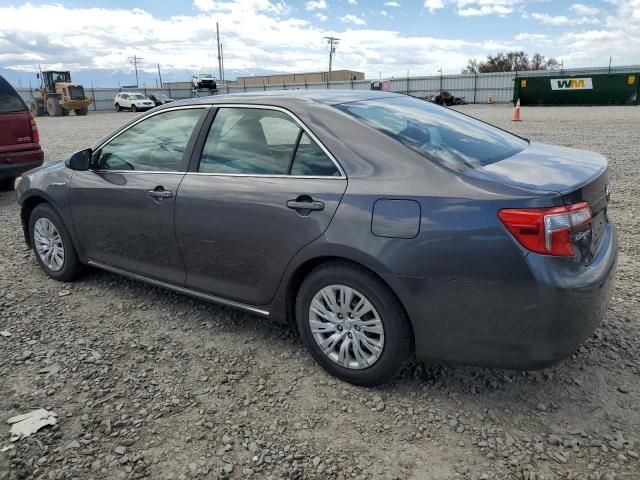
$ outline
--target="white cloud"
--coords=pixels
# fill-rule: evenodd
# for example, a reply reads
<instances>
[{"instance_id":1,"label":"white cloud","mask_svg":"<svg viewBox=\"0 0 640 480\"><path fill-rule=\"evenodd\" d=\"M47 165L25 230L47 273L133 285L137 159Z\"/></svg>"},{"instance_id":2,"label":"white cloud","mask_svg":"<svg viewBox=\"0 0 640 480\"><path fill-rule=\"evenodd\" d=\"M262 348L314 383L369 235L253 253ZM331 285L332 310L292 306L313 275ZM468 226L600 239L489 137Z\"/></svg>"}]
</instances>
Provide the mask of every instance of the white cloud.
<instances>
[{"instance_id":1,"label":"white cloud","mask_svg":"<svg viewBox=\"0 0 640 480\"><path fill-rule=\"evenodd\" d=\"M571 11L578 15L588 16L597 15L601 10L595 7L579 3L575 3L570 6Z\"/></svg>"},{"instance_id":2,"label":"white cloud","mask_svg":"<svg viewBox=\"0 0 640 480\"><path fill-rule=\"evenodd\" d=\"M550 40L549 36L545 34L531 33L519 33L515 38L516 41L520 41L532 43L548 43Z\"/></svg>"},{"instance_id":3,"label":"white cloud","mask_svg":"<svg viewBox=\"0 0 640 480\"><path fill-rule=\"evenodd\" d=\"M305 8L310 11L318 9L325 9L327 8L327 4L325 0L312 0L307 2Z\"/></svg>"},{"instance_id":4,"label":"white cloud","mask_svg":"<svg viewBox=\"0 0 640 480\"><path fill-rule=\"evenodd\" d=\"M480 16L493 14L504 15L511 13L514 10L510 7L498 5L483 5L479 7L462 8L457 11L458 15L463 16Z\"/></svg>"},{"instance_id":5,"label":"white cloud","mask_svg":"<svg viewBox=\"0 0 640 480\"><path fill-rule=\"evenodd\" d=\"M319 19L319 20L323 22L327 20L328 18L328 16L323 14L319 12L317 14L316 12L314 16Z\"/></svg>"},{"instance_id":6,"label":"white cloud","mask_svg":"<svg viewBox=\"0 0 640 480\"><path fill-rule=\"evenodd\" d=\"M397 8L401 7L401 4L396 1L388 1L384 3L385 6L390 7Z\"/></svg>"},{"instance_id":7,"label":"white cloud","mask_svg":"<svg viewBox=\"0 0 640 480\"><path fill-rule=\"evenodd\" d=\"M601 23L599 19L591 17L568 17L563 15L555 16L550 15L545 13L539 13L535 12L531 13L531 17L546 25L557 26L572 25L596 24Z\"/></svg>"},{"instance_id":8,"label":"white cloud","mask_svg":"<svg viewBox=\"0 0 640 480\"><path fill-rule=\"evenodd\" d=\"M357 0L348 0L348 3L352 5L357 5Z\"/></svg>"},{"instance_id":9,"label":"white cloud","mask_svg":"<svg viewBox=\"0 0 640 480\"><path fill-rule=\"evenodd\" d=\"M425 8L427 8L430 12L434 12L435 10L444 8L444 4L443 0L425 0L424 3Z\"/></svg>"},{"instance_id":10,"label":"white cloud","mask_svg":"<svg viewBox=\"0 0 640 480\"><path fill-rule=\"evenodd\" d=\"M517 6L526 0L454 0L457 10L458 15L463 16L474 16L495 15L504 16L512 13Z\"/></svg>"},{"instance_id":11,"label":"white cloud","mask_svg":"<svg viewBox=\"0 0 640 480\"><path fill-rule=\"evenodd\" d=\"M352 14L348 14L341 17L340 18L343 22L347 23L351 23L355 25L360 25L358 26L366 25L366 21L360 17L357 16Z\"/></svg>"}]
</instances>

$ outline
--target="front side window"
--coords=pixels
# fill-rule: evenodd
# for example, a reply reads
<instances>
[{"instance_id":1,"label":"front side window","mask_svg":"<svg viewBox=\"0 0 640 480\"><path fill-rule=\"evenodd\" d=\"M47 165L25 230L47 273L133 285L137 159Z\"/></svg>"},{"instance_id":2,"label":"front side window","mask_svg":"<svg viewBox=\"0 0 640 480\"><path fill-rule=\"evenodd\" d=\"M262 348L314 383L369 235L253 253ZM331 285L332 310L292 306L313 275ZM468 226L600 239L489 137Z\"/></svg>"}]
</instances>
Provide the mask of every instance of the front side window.
<instances>
[{"instance_id":1,"label":"front side window","mask_svg":"<svg viewBox=\"0 0 640 480\"><path fill-rule=\"evenodd\" d=\"M528 147L528 142L514 135L455 111L437 106L428 102L410 97L389 97L381 99L359 101L337 105L337 108L388 135L405 145L415 149L426 157L456 171L478 168L510 157Z\"/></svg>"},{"instance_id":2,"label":"front side window","mask_svg":"<svg viewBox=\"0 0 640 480\"><path fill-rule=\"evenodd\" d=\"M203 107L170 111L151 116L128 129L113 139L99 150L98 169L107 170L158 171L178 171L189 140L197 123L204 111Z\"/></svg>"},{"instance_id":3,"label":"front side window","mask_svg":"<svg viewBox=\"0 0 640 480\"><path fill-rule=\"evenodd\" d=\"M280 111L266 109L222 107L217 113L205 143L198 172L209 173L258 175L307 175L340 176L339 172L335 165L314 140L310 138L290 116Z\"/></svg>"}]
</instances>

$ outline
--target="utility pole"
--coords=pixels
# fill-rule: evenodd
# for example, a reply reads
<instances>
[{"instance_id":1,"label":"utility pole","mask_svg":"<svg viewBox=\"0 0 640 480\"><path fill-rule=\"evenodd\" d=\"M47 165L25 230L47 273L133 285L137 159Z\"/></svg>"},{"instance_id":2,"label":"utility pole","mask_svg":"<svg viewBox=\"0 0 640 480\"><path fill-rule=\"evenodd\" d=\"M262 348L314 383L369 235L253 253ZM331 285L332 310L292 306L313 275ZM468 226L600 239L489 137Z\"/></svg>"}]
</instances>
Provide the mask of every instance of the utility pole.
<instances>
[{"instance_id":1,"label":"utility pole","mask_svg":"<svg viewBox=\"0 0 640 480\"><path fill-rule=\"evenodd\" d=\"M129 63L134 65L135 72L136 78L136 88L137 88L139 84L138 75L138 63L144 58L137 57L134 53L134 57L129 57Z\"/></svg>"},{"instance_id":2,"label":"utility pole","mask_svg":"<svg viewBox=\"0 0 640 480\"><path fill-rule=\"evenodd\" d=\"M225 76L224 65L224 60L223 45L221 42L220 46L221 62L221 80L224 85Z\"/></svg>"},{"instance_id":3,"label":"utility pole","mask_svg":"<svg viewBox=\"0 0 640 480\"><path fill-rule=\"evenodd\" d=\"M222 80L222 54L220 40L219 29L218 22L216 22L216 26L217 48L218 53L219 75L219 79Z\"/></svg>"},{"instance_id":4,"label":"utility pole","mask_svg":"<svg viewBox=\"0 0 640 480\"><path fill-rule=\"evenodd\" d=\"M340 39L339 38L331 37L324 37L327 41L330 47L329 52L329 62L328 81L331 81L332 63L334 53L335 55L335 50L338 44Z\"/></svg>"},{"instance_id":5,"label":"utility pole","mask_svg":"<svg viewBox=\"0 0 640 480\"><path fill-rule=\"evenodd\" d=\"M159 63L157 65L159 79L160 87L161 89L163 85L162 79L160 67Z\"/></svg>"}]
</instances>

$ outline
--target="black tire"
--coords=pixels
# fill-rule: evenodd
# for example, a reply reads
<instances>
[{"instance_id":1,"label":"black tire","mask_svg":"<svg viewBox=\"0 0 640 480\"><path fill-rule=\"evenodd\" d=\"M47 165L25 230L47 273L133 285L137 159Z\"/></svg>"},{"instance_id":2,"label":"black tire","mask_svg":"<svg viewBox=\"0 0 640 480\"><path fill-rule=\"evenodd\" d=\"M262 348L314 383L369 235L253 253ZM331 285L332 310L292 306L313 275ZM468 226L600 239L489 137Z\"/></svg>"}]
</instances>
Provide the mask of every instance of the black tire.
<instances>
[{"instance_id":1,"label":"black tire","mask_svg":"<svg viewBox=\"0 0 640 480\"><path fill-rule=\"evenodd\" d=\"M63 107L61 111L63 117L64 116L68 116L70 112L70 111L64 108Z\"/></svg>"},{"instance_id":2,"label":"black tire","mask_svg":"<svg viewBox=\"0 0 640 480\"><path fill-rule=\"evenodd\" d=\"M35 207L31 214L29 222L29 233L32 247L37 260L41 267L47 275L56 280L66 282L72 281L81 276L84 271L84 267L80 262L67 229L59 216L49 204L45 203L41 203ZM52 223L58 231L62 241L64 253L64 259L62 268L57 271L51 269L45 264L36 250L34 235L35 225L39 218L46 218Z\"/></svg>"},{"instance_id":3,"label":"black tire","mask_svg":"<svg viewBox=\"0 0 640 480\"><path fill-rule=\"evenodd\" d=\"M121 108L119 104L117 103L116 102L115 107L116 111L119 112L121 111Z\"/></svg>"},{"instance_id":4,"label":"black tire","mask_svg":"<svg viewBox=\"0 0 640 480\"><path fill-rule=\"evenodd\" d=\"M83 107L78 109L74 109L76 116L86 116L88 113L88 106Z\"/></svg>"},{"instance_id":5,"label":"black tire","mask_svg":"<svg viewBox=\"0 0 640 480\"><path fill-rule=\"evenodd\" d=\"M363 267L346 262L330 262L315 269L305 278L298 292L296 300L296 316L299 332L307 348L316 361L329 373L345 381L356 385L369 387L381 384L393 378L409 360L413 353L413 336L409 321L403 307L391 289L377 276ZM365 296L377 311L384 329L384 342L382 352L376 361L370 366L360 369L348 368L338 364L323 352L314 338L309 321L309 309L314 296L323 288L330 285L343 285L353 288Z\"/></svg>"},{"instance_id":6,"label":"black tire","mask_svg":"<svg viewBox=\"0 0 640 480\"><path fill-rule=\"evenodd\" d=\"M40 98L40 100L33 98L30 104L30 108L31 114L35 117L40 117L40 116L44 115L44 103Z\"/></svg>"},{"instance_id":7,"label":"black tire","mask_svg":"<svg viewBox=\"0 0 640 480\"><path fill-rule=\"evenodd\" d=\"M0 191L6 190L11 191L9 190L13 190L14 183L15 181L15 177L6 177L8 178L4 178L0 179Z\"/></svg>"},{"instance_id":8,"label":"black tire","mask_svg":"<svg viewBox=\"0 0 640 480\"><path fill-rule=\"evenodd\" d=\"M62 114L62 110L63 110L59 102L59 99L55 97L51 97L47 99L47 112L50 117L54 117L61 116Z\"/></svg>"},{"instance_id":9,"label":"black tire","mask_svg":"<svg viewBox=\"0 0 640 480\"><path fill-rule=\"evenodd\" d=\"M131 112L137 112L137 108L136 105L132 104L131 108Z\"/></svg>"}]
</instances>

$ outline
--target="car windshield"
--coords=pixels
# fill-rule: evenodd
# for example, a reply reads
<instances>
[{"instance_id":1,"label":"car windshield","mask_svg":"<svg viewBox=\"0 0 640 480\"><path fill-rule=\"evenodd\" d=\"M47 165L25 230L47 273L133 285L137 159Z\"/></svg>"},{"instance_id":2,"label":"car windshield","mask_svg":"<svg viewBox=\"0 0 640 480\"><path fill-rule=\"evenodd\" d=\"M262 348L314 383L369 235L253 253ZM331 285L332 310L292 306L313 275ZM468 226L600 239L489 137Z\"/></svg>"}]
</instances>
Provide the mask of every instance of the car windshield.
<instances>
[{"instance_id":1,"label":"car windshield","mask_svg":"<svg viewBox=\"0 0 640 480\"><path fill-rule=\"evenodd\" d=\"M140 94L132 94L131 97L132 99L139 100L144 100L147 98L144 95Z\"/></svg>"},{"instance_id":2,"label":"car windshield","mask_svg":"<svg viewBox=\"0 0 640 480\"><path fill-rule=\"evenodd\" d=\"M367 100L335 105L338 109L353 116L446 167L460 172L468 169L479 168L517 154L528 146L528 142L516 136L485 123L454 111L425 101L407 96Z\"/></svg>"}]
</instances>

